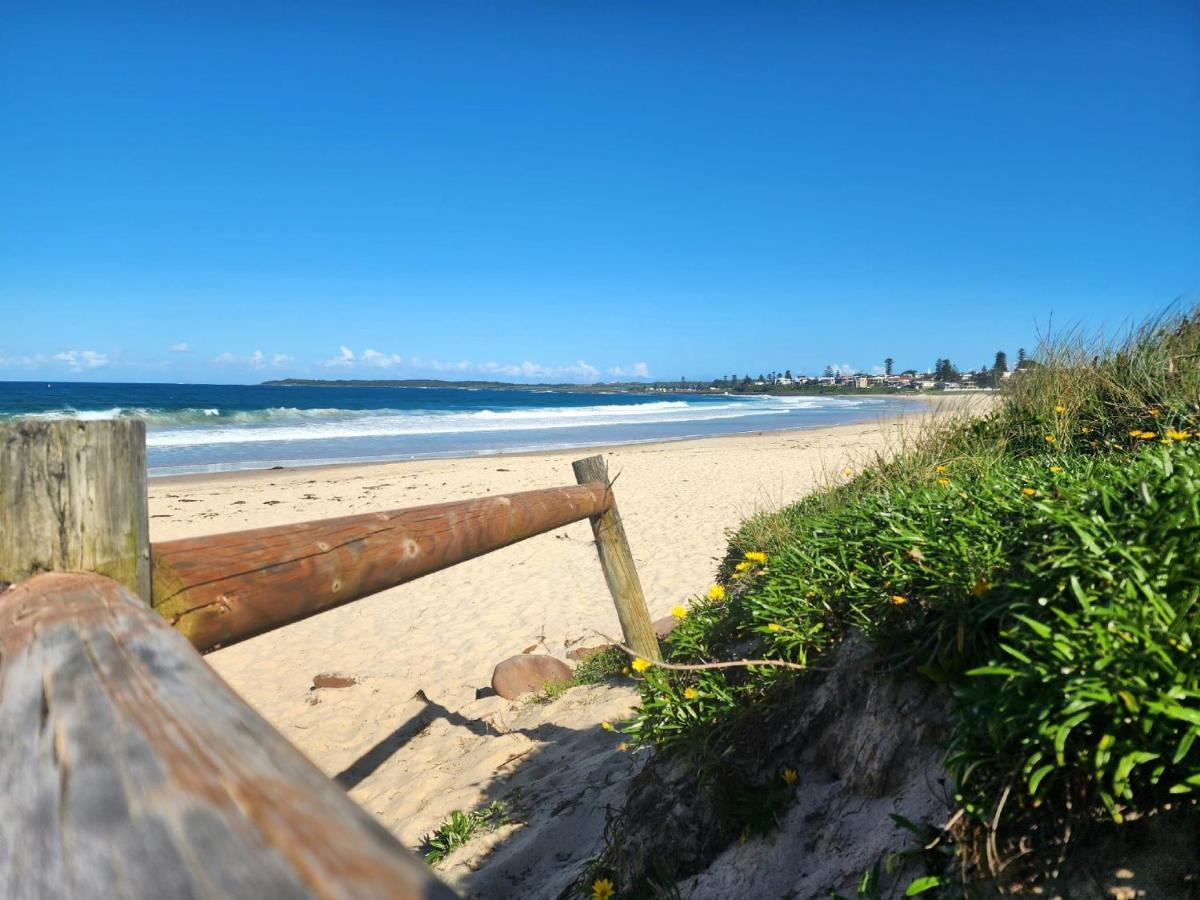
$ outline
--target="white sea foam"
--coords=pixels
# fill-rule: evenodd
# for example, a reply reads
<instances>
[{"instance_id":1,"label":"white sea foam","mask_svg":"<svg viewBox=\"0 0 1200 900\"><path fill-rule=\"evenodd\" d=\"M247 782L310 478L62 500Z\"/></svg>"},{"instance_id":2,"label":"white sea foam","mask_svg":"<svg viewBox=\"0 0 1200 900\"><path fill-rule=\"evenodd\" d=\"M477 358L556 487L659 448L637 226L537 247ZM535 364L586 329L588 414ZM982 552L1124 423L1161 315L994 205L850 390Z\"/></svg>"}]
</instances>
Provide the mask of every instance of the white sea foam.
<instances>
[{"instance_id":1,"label":"white sea foam","mask_svg":"<svg viewBox=\"0 0 1200 900\"><path fill-rule=\"evenodd\" d=\"M162 449L269 442L285 443L327 440L515 432L645 425L679 425L766 416L773 417L789 416L803 411L849 409L887 402L875 397L734 397L729 395L701 400L658 400L641 403L597 403L585 406L553 406L469 411L323 408L311 409L280 407L247 411L228 411L210 407L173 410L121 407L99 410L63 410L38 414L41 419L70 418L92 420L138 416L148 424L148 447Z\"/></svg>"}]
</instances>

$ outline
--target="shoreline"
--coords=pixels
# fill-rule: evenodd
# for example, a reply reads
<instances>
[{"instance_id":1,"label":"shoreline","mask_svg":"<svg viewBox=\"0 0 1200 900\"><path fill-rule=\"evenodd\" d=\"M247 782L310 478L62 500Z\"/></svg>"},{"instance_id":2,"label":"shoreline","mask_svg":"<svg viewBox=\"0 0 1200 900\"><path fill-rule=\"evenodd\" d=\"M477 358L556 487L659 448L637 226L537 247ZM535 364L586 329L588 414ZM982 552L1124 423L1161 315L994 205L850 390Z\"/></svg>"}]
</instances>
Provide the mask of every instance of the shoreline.
<instances>
[{"instance_id":1,"label":"shoreline","mask_svg":"<svg viewBox=\"0 0 1200 900\"><path fill-rule=\"evenodd\" d=\"M985 392L964 392L947 395L918 395L905 399L918 400L924 405L905 411L890 411L862 421L830 425L818 424L775 429L754 429L742 432L711 435L688 435L675 438L608 442L532 450L497 451L465 455L426 456L407 459L393 459L338 462L315 462L311 464L158 475L149 472L148 479L152 485L171 487L218 482L253 481L270 476L277 477L297 473L327 474L356 469L374 469L390 466L416 466L435 463L467 462L568 455L577 453L584 456L630 448L660 448L707 441L737 441L773 435L799 435L830 430L855 428L940 414L966 411L996 395Z\"/></svg>"}]
</instances>

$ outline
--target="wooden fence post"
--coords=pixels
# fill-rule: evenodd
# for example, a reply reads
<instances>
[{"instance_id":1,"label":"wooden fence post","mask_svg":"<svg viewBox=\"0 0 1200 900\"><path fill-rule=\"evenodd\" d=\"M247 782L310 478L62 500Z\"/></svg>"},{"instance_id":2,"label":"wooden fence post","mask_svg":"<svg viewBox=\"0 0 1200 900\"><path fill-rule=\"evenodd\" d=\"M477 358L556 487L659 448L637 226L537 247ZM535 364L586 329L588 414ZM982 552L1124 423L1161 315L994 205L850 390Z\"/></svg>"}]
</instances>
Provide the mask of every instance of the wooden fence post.
<instances>
[{"instance_id":1,"label":"wooden fence post","mask_svg":"<svg viewBox=\"0 0 1200 900\"><path fill-rule=\"evenodd\" d=\"M615 604L625 643L644 658L657 661L661 659L660 650L634 562L615 500L613 499L607 510L590 518L602 569ZM606 462L598 455L572 462L578 484L603 483L611 490Z\"/></svg>"},{"instance_id":2,"label":"wooden fence post","mask_svg":"<svg viewBox=\"0 0 1200 900\"><path fill-rule=\"evenodd\" d=\"M131 418L106 421L51 420L22 419L0 425L0 581L17 582L42 571L88 571L102 574L128 587L147 605L151 599L146 480L145 424Z\"/></svg>"}]
</instances>

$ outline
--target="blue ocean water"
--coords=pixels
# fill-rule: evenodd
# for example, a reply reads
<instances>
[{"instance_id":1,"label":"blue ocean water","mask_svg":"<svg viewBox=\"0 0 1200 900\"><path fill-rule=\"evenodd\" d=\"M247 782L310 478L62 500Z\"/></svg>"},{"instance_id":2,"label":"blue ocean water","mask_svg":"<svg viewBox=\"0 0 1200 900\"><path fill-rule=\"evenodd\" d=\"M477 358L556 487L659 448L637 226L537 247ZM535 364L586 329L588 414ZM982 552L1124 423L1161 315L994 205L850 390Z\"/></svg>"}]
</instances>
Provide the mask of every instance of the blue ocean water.
<instances>
[{"instance_id":1,"label":"blue ocean water","mask_svg":"<svg viewBox=\"0 0 1200 900\"><path fill-rule=\"evenodd\" d=\"M629 443L860 422L912 408L913 400L874 396L745 397L732 395L589 393L492 389L56 383L0 382L0 419L16 416L99 418L138 416L147 422L148 463L151 476L301 465L458 456Z\"/></svg>"}]
</instances>

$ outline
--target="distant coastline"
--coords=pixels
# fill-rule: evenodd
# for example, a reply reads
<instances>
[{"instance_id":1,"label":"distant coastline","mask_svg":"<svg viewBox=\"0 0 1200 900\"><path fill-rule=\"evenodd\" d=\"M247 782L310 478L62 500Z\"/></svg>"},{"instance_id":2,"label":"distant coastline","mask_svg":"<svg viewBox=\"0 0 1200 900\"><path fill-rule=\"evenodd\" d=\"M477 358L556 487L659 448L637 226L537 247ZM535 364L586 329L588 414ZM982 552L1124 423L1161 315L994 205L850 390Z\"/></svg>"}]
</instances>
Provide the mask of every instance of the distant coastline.
<instances>
[{"instance_id":1,"label":"distant coastline","mask_svg":"<svg viewBox=\"0 0 1200 900\"><path fill-rule=\"evenodd\" d=\"M516 383L496 381L456 381L432 379L311 379L290 378L260 382L263 387L341 388L407 388L560 392L591 394L626 393L630 394L733 395L808 396L869 395L914 396L919 391L878 384L861 387L843 384L757 384L747 389L727 389L701 382L620 382L587 384L569 383Z\"/></svg>"}]
</instances>

